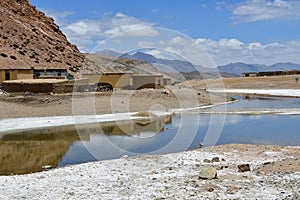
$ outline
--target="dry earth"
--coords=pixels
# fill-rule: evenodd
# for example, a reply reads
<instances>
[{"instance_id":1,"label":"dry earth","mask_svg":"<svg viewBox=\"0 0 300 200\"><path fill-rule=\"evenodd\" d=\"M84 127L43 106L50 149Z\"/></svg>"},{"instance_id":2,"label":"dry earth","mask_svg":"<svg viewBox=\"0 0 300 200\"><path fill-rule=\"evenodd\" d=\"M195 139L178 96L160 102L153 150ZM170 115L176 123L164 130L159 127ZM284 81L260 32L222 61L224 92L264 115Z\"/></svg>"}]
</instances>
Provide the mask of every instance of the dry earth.
<instances>
[{"instance_id":1,"label":"dry earth","mask_svg":"<svg viewBox=\"0 0 300 200\"><path fill-rule=\"evenodd\" d=\"M127 112L155 110L159 110L164 111L168 109L187 107L193 107L215 103L223 102L227 99L222 95L212 95L205 91L204 90L198 91L193 90L184 92L177 92L181 89L176 88L172 88L173 93L166 94L161 90L142 90L134 91L126 90L110 92L86 93L82 93L62 95L46 95L24 96L24 94L14 94L10 96L4 96L0 97L0 118L33 117L58 116L73 115L73 108L78 113L80 110L80 114L102 114ZM196 100L193 103L192 99Z\"/></svg>"},{"instance_id":2,"label":"dry earth","mask_svg":"<svg viewBox=\"0 0 300 200\"><path fill-rule=\"evenodd\" d=\"M228 88L247 89L299 89L300 87L300 81L298 84L295 80L295 78L300 76L294 75L291 75L287 76L281 76L259 77L249 77L227 78L217 79L197 80L193 80L189 81L179 84L179 86L185 86L190 85L198 89L201 88L205 88L218 89L222 87Z\"/></svg>"}]
</instances>

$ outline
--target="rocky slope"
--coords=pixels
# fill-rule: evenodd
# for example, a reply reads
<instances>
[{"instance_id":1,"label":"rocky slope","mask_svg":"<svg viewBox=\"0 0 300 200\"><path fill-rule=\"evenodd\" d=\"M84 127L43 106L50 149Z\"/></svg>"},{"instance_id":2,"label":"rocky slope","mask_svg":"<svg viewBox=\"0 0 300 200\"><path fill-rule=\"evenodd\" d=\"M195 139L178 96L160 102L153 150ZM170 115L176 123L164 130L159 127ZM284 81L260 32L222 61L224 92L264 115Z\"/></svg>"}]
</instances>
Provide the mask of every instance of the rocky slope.
<instances>
[{"instance_id":1,"label":"rocky slope","mask_svg":"<svg viewBox=\"0 0 300 200\"><path fill-rule=\"evenodd\" d=\"M65 35L61 31L52 18L48 17L43 13L30 4L29 0L0 0L0 68L9 68L13 69L20 68L62 68L69 69L72 71L76 70L82 64L84 57L80 52L75 45L69 43Z\"/></svg>"}]
</instances>

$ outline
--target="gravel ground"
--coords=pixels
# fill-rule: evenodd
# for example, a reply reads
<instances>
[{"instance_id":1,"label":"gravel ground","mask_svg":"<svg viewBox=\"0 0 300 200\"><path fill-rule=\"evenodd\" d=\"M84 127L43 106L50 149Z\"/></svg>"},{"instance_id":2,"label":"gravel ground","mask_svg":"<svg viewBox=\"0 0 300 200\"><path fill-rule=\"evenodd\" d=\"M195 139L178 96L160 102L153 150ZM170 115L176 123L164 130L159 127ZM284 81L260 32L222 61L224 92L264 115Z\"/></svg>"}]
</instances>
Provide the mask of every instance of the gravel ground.
<instances>
[{"instance_id":1,"label":"gravel ground","mask_svg":"<svg viewBox=\"0 0 300 200\"><path fill-rule=\"evenodd\" d=\"M165 155L146 155L134 157L123 157L119 159L75 165L33 174L12 176L0 176L0 199L300 199L300 147L289 147L235 144L230 144ZM218 177L210 180L200 178L199 174L207 167L215 167ZM249 164L251 171L240 172L237 167L241 164Z\"/></svg>"}]
</instances>

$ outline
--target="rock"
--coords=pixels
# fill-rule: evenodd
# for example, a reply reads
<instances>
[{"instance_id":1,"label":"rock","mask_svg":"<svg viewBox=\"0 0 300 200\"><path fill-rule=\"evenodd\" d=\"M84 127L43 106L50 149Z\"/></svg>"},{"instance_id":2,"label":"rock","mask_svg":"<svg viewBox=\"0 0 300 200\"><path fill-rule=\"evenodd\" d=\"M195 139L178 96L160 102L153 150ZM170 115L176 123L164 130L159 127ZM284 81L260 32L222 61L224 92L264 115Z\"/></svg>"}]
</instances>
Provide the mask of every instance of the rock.
<instances>
[{"instance_id":1,"label":"rock","mask_svg":"<svg viewBox=\"0 0 300 200\"><path fill-rule=\"evenodd\" d=\"M162 91L164 92L162 93L166 94L170 94L171 93L170 90L166 89Z\"/></svg>"},{"instance_id":2,"label":"rock","mask_svg":"<svg viewBox=\"0 0 300 200\"><path fill-rule=\"evenodd\" d=\"M199 142L199 147L203 147L205 145L201 142Z\"/></svg>"},{"instance_id":3,"label":"rock","mask_svg":"<svg viewBox=\"0 0 300 200\"><path fill-rule=\"evenodd\" d=\"M126 159L130 156L127 155L124 155L120 158L122 159Z\"/></svg>"},{"instance_id":4,"label":"rock","mask_svg":"<svg viewBox=\"0 0 300 200\"><path fill-rule=\"evenodd\" d=\"M211 161L214 162L220 162L220 161L219 157L213 157Z\"/></svg>"},{"instance_id":5,"label":"rock","mask_svg":"<svg viewBox=\"0 0 300 200\"><path fill-rule=\"evenodd\" d=\"M211 163L211 160L207 159L204 159L203 162L207 163Z\"/></svg>"},{"instance_id":6,"label":"rock","mask_svg":"<svg viewBox=\"0 0 300 200\"><path fill-rule=\"evenodd\" d=\"M9 93L4 90L0 89L0 96L10 95L9 94Z\"/></svg>"},{"instance_id":7,"label":"rock","mask_svg":"<svg viewBox=\"0 0 300 200\"><path fill-rule=\"evenodd\" d=\"M242 165L238 165L238 171L241 172L245 172L250 171L250 165L248 164L240 164Z\"/></svg>"},{"instance_id":8,"label":"rock","mask_svg":"<svg viewBox=\"0 0 300 200\"><path fill-rule=\"evenodd\" d=\"M36 94L30 92L26 92L25 91L24 96L36 96Z\"/></svg>"},{"instance_id":9,"label":"rock","mask_svg":"<svg viewBox=\"0 0 300 200\"><path fill-rule=\"evenodd\" d=\"M213 192L214 190L214 188L210 188L209 187L208 192Z\"/></svg>"},{"instance_id":10,"label":"rock","mask_svg":"<svg viewBox=\"0 0 300 200\"><path fill-rule=\"evenodd\" d=\"M213 167L207 167L209 168L205 168L200 172L199 177L201 179L208 179L208 180L212 179L217 178L217 172L215 168Z\"/></svg>"},{"instance_id":11,"label":"rock","mask_svg":"<svg viewBox=\"0 0 300 200\"><path fill-rule=\"evenodd\" d=\"M47 170L52 169L52 166L50 165L44 165L46 166L42 166L43 171L44 170Z\"/></svg>"}]
</instances>

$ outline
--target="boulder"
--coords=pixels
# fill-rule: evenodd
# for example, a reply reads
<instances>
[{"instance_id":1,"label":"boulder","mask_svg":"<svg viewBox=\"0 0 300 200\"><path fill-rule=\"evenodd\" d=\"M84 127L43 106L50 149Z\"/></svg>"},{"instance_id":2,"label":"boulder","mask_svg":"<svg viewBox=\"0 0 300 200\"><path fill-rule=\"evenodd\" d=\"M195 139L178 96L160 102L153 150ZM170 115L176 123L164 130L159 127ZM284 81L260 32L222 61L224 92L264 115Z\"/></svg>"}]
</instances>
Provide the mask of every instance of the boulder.
<instances>
[{"instance_id":1,"label":"boulder","mask_svg":"<svg viewBox=\"0 0 300 200\"><path fill-rule=\"evenodd\" d=\"M241 172L245 172L250 171L250 165L248 164L240 164L242 165L238 165L238 171Z\"/></svg>"},{"instance_id":2,"label":"boulder","mask_svg":"<svg viewBox=\"0 0 300 200\"><path fill-rule=\"evenodd\" d=\"M206 168L205 168L200 172L199 177L201 179L207 179L209 180L217 178L217 172L215 168L213 167L208 167Z\"/></svg>"}]
</instances>

